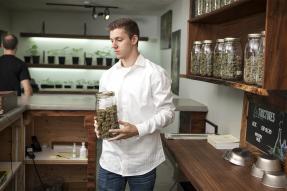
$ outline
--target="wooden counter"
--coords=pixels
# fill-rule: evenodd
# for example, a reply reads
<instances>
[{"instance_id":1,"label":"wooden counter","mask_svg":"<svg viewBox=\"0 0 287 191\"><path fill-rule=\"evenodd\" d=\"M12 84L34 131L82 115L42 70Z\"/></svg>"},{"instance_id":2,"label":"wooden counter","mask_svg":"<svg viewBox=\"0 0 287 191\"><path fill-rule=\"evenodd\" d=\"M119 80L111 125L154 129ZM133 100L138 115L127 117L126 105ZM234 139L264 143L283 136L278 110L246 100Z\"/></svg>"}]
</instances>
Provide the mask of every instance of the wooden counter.
<instances>
[{"instance_id":1,"label":"wooden counter","mask_svg":"<svg viewBox=\"0 0 287 191\"><path fill-rule=\"evenodd\" d=\"M262 184L259 179L253 177L250 173L252 167L243 167L234 165L223 159L223 152L214 148L204 140L168 140L163 138L163 143L166 149L170 154L176 162L178 166L182 172L188 179L193 186L198 190L203 191L274 191L281 191L286 189L273 189Z\"/></svg>"}]
</instances>

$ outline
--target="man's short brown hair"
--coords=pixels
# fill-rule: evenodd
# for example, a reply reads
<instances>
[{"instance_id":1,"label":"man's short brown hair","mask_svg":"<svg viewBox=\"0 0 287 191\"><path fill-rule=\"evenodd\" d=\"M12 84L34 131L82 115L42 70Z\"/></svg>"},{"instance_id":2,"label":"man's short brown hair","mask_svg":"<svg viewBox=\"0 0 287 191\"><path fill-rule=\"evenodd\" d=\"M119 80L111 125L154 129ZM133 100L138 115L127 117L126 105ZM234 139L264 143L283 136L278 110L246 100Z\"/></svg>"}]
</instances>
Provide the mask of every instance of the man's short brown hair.
<instances>
[{"instance_id":1,"label":"man's short brown hair","mask_svg":"<svg viewBox=\"0 0 287 191\"><path fill-rule=\"evenodd\" d=\"M15 50L17 46L18 42L18 40L16 36L11 34L7 34L9 35L5 35L3 39L3 47L8 50Z\"/></svg>"},{"instance_id":2,"label":"man's short brown hair","mask_svg":"<svg viewBox=\"0 0 287 191\"><path fill-rule=\"evenodd\" d=\"M108 30L111 31L118 28L123 28L128 34L130 38L134 35L137 35L139 39L140 31L139 33L139 28L136 22L133 20L129 18L121 18L111 22L108 26Z\"/></svg>"}]
</instances>

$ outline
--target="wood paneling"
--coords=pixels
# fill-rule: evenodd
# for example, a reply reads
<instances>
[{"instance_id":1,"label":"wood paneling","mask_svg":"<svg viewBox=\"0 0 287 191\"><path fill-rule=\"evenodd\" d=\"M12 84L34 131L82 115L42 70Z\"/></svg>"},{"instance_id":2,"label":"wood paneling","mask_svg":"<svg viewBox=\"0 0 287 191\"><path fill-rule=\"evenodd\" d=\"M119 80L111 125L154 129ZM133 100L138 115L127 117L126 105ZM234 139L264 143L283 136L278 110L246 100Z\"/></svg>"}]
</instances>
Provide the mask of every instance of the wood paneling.
<instances>
[{"instance_id":1,"label":"wood paneling","mask_svg":"<svg viewBox=\"0 0 287 191\"><path fill-rule=\"evenodd\" d=\"M264 76L266 76L264 80L264 88L274 90L286 90L287 88L287 56L286 52L287 46L287 40L286 36L287 32L287 0L268 0L267 8L266 39L266 43L265 66L265 72Z\"/></svg>"},{"instance_id":2,"label":"wood paneling","mask_svg":"<svg viewBox=\"0 0 287 191\"><path fill-rule=\"evenodd\" d=\"M205 133L205 121L207 113L208 112L193 112L181 111L180 114L180 122L179 133Z\"/></svg>"}]
</instances>

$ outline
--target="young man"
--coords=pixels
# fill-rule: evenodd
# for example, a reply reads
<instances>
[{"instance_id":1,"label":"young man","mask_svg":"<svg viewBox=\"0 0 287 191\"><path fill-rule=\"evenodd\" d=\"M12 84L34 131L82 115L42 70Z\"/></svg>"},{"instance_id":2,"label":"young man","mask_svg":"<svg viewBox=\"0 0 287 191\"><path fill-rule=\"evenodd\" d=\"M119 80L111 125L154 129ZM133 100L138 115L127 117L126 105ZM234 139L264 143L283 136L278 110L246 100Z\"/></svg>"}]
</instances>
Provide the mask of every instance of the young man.
<instances>
[{"instance_id":1,"label":"young man","mask_svg":"<svg viewBox=\"0 0 287 191\"><path fill-rule=\"evenodd\" d=\"M156 167L163 162L165 158L160 137L160 129L168 125L173 121L174 115L174 106L172 102L171 83L164 70L160 66L153 63L141 55L138 50L139 30L137 23L130 19L124 18L115 21L109 24L110 37L115 54L121 60L103 74L100 83L100 91L111 91L115 92L117 103L120 128L109 131L117 136L107 140L103 140L102 151L100 159L100 166L98 178L98 186L100 191L124 191L127 181L131 191L152 191L155 183L156 175ZM97 127L97 123L95 119L95 131L98 137L100 137Z\"/></svg>"},{"instance_id":2,"label":"young man","mask_svg":"<svg viewBox=\"0 0 287 191\"><path fill-rule=\"evenodd\" d=\"M28 69L24 62L19 59L15 56L18 42L17 37L13 35L6 35L3 39L4 55L0 57L0 91L17 91L17 95L20 96L21 94L21 85L23 86L24 90L24 95L29 96L33 95L32 94L32 88L30 84L30 77Z\"/></svg>"}]
</instances>

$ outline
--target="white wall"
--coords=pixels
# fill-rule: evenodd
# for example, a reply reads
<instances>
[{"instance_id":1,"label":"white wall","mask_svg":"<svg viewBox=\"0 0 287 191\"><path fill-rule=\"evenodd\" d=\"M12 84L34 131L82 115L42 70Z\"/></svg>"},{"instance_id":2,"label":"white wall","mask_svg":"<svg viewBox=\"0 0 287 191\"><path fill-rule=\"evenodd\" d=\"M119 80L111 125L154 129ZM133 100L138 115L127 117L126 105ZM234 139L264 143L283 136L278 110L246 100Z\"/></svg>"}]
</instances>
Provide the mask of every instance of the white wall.
<instances>
[{"instance_id":1,"label":"white wall","mask_svg":"<svg viewBox=\"0 0 287 191\"><path fill-rule=\"evenodd\" d=\"M11 23L10 19L10 15L7 10L8 9L4 9L2 6L0 9L0 30L9 31L10 31L10 26L11 28L10 23Z\"/></svg>"},{"instance_id":2,"label":"white wall","mask_svg":"<svg viewBox=\"0 0 287 191\"><path fill-rule=\"evenodd\" d=\"M243 100L243 91L238 90L227 87L209 83L198 81L180 78L180 91L179 96L183 98L190 98L200 102L204 104L208 107L209 113L208 111L207 119L213 122L219 126L219 133L229 133L237 137L240 137L241 116ZM181 40L180 71L181 75L186 73L186 63L187 49L187 43L188 39L187 34L187 22L189 19L189 14L190 0L177 0L162 12L163 15L167 10L172 10L172 32L181 29ZM170 72L171 64L171 50L160 50L160 56L161 62L164 63L164 68Z\"/></svg>"},{"instance_id":3,"label":"white wall","mask_svg":"<svg viewBox=\"0 0 287 191\"><path fill-rule=\"evenodd\" d=\"M160 58L158 52L159 48L158 31L158 27L159 21L157 16L139 16L117 15L111 15L111 18L107 22L102 18L92 19L91 12L58 12L36 11L13 11L11 20L12 22L11 28L12 32L17 35L21 32L30 32L41 33L42 22L45 21L45 33L72 34L84 34L84 22L87 26L87 35L108 35L108 31L106 30L107 24L117 18L124 17L130 17L138 22L141 33L141 36L149 37L149 41L139 41L139 49L141 53L152 61L159 64ZM39 38L19 38L19 45L17 54L21 59L25 55L27 55L26 51L34 42L39 47L39 51L42 55L43 50L57 49L61 49L67 46L71 49L74 48L83 48L87 52L95 52L96 50L109 49L111 50L111 44L109 40L96 40L74 39L61 39ZM77 70L69 69L65 70L53 69L49 70L45 69L30 69L31 75L37 81L41 81L48 78L56 80L73 80L71 79L65 79L69 76L76 80L78 79L97 80L99 79L103 71L87 70ZM68 57L66 63L71 63L71 55L67 55ZM83 65L83 55L81 59Z\"/></svg>"}]
</instances>

